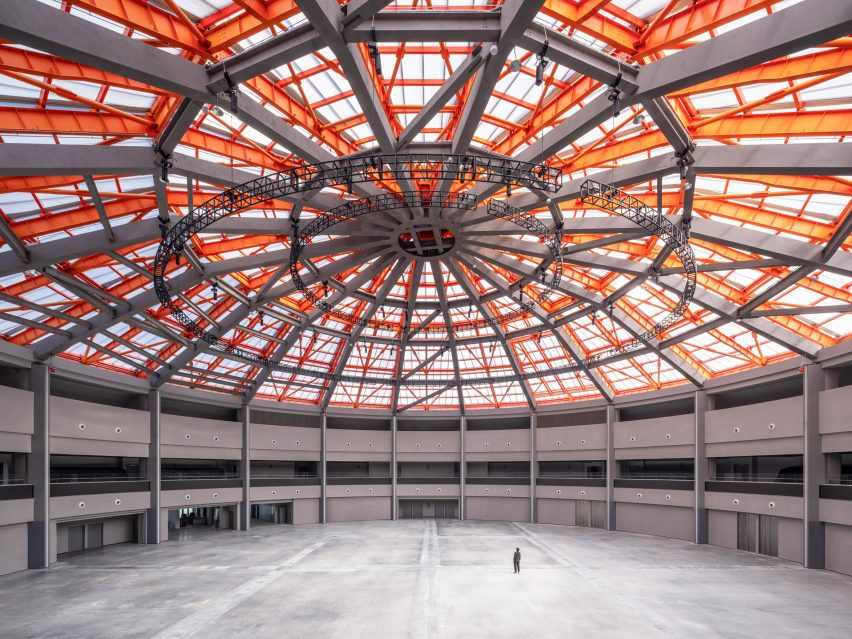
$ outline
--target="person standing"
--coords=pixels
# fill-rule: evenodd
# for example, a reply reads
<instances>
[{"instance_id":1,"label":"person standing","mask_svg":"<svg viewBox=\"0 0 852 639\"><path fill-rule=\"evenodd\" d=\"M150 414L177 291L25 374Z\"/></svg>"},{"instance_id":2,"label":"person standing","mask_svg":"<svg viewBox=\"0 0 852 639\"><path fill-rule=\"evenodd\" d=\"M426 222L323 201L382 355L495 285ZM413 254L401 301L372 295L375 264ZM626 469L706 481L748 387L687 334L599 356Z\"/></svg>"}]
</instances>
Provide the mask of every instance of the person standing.
<instances>
[{"instance_id":1,"label":"person standing","mask_svg":"<svg viewBox=\"0 0 852 639\"><path fill-rule=\"evenodd\" d=\"M516 547L513 557L514 573L520 573L520 567L521 555L519 547Z\"/></svg>"}]
</instances>

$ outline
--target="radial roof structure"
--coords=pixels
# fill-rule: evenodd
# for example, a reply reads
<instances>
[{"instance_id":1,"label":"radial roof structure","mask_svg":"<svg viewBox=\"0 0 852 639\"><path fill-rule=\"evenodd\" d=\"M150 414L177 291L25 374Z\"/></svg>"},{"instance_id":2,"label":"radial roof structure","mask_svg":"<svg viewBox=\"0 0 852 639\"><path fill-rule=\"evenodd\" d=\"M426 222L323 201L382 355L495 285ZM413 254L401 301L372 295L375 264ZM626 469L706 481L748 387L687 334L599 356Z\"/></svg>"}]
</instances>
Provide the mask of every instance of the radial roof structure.
<instances>
[{"instance_id":1,"label":"radial roof structure","mask_svg":"<svg viewBox=\"0 0 852 639\"><path fill-rule=\"evenodd\" d=\"M0 17L0 337L44 360L64 358L151 381L256 399L397 411L542 406L688 384L794 357L807 358L852 336L852 144L852 4L833 0L512 0L498 1L275 0L3 0ZM218 347L190 332L155 296L152 271L162 232L224 189L341 158L368 157L424 153L454 161L506 157L543 166L561 176L556 189L426 176L379 175L355 184L319 185L247 206L195 233L165 274L174 304L220 343ZM587 177L624 189L688 235L695 259L697 290L684 314L657 336L646 335L676 305L685 280L683 265L662 239L630 221L578 199ZM297 267L312 298L295 286L289 267L294 228L356 199L404 192L476 195L477 206L376 213L311 236ZM541 296L557 267L542 233L482 214L488 200L513 206L561 240L561 277L549 295ZM611 354L639 336L642 344L629 352ZM282 362L284 371L259 362Z\"/></svg>"}]
</instances>

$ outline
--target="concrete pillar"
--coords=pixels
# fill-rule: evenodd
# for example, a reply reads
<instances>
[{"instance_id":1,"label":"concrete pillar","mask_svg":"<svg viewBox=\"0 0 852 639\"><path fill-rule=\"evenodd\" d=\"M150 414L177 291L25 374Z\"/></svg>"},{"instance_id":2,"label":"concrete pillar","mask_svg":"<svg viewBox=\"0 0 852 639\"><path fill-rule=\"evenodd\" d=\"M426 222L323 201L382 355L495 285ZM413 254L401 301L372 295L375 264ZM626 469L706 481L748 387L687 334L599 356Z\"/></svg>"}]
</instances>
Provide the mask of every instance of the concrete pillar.
<instances>
[{"instance_id":1,"label":"concrete pillar","mask_svg":"<svg viewBox=\"0 0 852 639\"><path fill-rule=\"evenodd\" d=\"M248 404L243 404L240 411L241 416L242 438L241 476L242 484L242 500L239 507L238 529L244 531L250 530L251 508L250 492L251 488L251 484L250 477L251 473L250 418L250 410Z\"/></svg>"},{"instance_id":2,"label":"concrete pillar","mask_svg":"<svg viewBox=\"0 0 852 639\"><path fill-rule=\"evenodd\" d=\"M705 423L708 404L708 397L705 390L696 390L694 402L695 424L694 473L695 523L695 535L694 540L696 544L708 544L708 514L705 504L705 483L708 478L708 465L706 451Z\"/></svg>"},{"instance_id":3,"label":"concrete pillar","mask_svg":"<svg viewBox=\"0 0 852 639\"><path fill-rule=\"evenodd\" d=\"M608 404L606 411L607 420L606 429L606 507L607 516L606 519L607 530L612 531L616 530L616 506L614 496L614 482L616 470L615 452L614 445L614 426L616 419L616 409L612 404Z\"/></svg>"},{"instance_id":4,"label":"concrete pillar","mask_svg":"<svg viewBox=\"0 0 852 639\"><path fill-rule=\"evenodd\" d=\"M326 523L327 519L327 418L324 411L321 415L321 437L320 464L319 470L321 482L320 523Z\"/></svg>"},{"instance_id":5,"label":"concrete pillar","mask_svg":"<svg viewBox=\"0 0 852 639\"><path fill-rule=\"evenodd\" d=\"M466 417L461 414L459 427L460 429L460 467L459 471L460 479L459 517L460 521L465 519L465 493L466 471L465 439L466 423Z\"/></svg>"},{"instance_id":6,"label":"concrete pillar","mask_svg":"<svg viewBox=\"0 0 852 639\"><path fill-rule=\"evenodd\" d=\"M397 482L397 429L398 423L397 416L393 415L391 419L392 442L391 459L392 498L392 520L398 520L398 505Z\"/></svg>"},{"instance_id":7,"label":"concrete pillar","mask_svg":"<svg viewBox=\"0 0 852 639\"><path fill-rule=\"evenodd\" d=\"M821 569L825 567L825 527L819 516L819 497L820 485L826 482L826 465L822 450L819 423L819 396L824 387L825 382L823 369L819 363L810 363L805 366L803 385L804 421L803 489L804 501L804 567Z\"/></svg>"},{"instance_id":8,"label":"concrete pillar","mask_svg":"<svg viewBox=\"0 0 852 639\"><path fill-rule=\"evenodd\" d=\"M155 544L160 543L161 519L160 497L161 493L161 454L160 450L161 430L160 390L150 390L147 405L150 418L150 436L149 449L146 468L146 475L149 481L150 499L150 506L146 514L147 528L145 538L147 544Z\"/></svg>"},{"instance_id":9,"label":"concrete pillar","mask_svg":"<svg viewBox=\"0 0 852 639\"><path fill-rule=\"evenodd\" d=\"M33 364L30 374L30 388L33 393L34 403L34 428L28 466L28 482L33 485L34 507L34 516L28 527L28 568L48 568L50 563L50 546L51 542L49 505L50 501L50 465L49 430L50 373L48 364Z\"/></svg>"},{"instance_id":10,"label":"concrete pillar","mask_svg":"<svg viewBox=\"0 0 852 639\"><path fill-rule=\"evenodd\" d=\"M537 469L536 446L536 439L537 417L536 413L531 413L530 416L530 523L536 523L537 519L536 506L536 479Z\"/></svg>"}]
</instances>

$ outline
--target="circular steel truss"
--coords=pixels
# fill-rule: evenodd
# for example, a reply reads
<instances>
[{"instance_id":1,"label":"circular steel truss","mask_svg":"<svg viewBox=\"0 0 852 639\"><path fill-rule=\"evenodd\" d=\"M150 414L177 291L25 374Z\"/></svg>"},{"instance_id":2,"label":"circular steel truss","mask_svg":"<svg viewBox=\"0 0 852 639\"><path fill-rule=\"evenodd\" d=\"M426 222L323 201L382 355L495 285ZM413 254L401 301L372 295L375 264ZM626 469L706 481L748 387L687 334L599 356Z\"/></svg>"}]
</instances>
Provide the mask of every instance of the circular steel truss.
<instances>
[{"instance_id":1,"label":"circular steel truss","mask_svg":"<svg viewBox=\"0 0 852 639\"><path fill-rule=\"evenodd\" d=\"M686 232L675 226L660 213L651 209L642 201L612 186L591 180L585 180L580 188L580 201L617 214L633 222L663 240L667 248L677 255L683 265L686 277L686 285L677 303L663 319L654 326L638 336L614 347L605 352L586 358L588 364L637 350L659 336L682 316L694 295L696 287L696 268L693 252L688 240L688 226Z\"/></svg>"},{"instance_id":2,"label":"circular steel truss","mask_svg":"<svg viewBox=\"0 0 852 639\"><path fill-rule=\"evenodd\" d=\"M352 201L318 215L294 239L290 253L290 273L293 284L306 300L329 316L348 324L387 330L396 330L399 325L381 320L364 318L359 315L341 310L330 304L304 282L299 267L301 254L314 238L325 234L336 225L369 214L409 207L418 207L426 209L441 209L450 207L459 210L471 210L477 207L477 199L470 194L438 192L404 192L374 196ZM560 283L562 274L561 237L559 230L550 229L533 215L503 202L491 199L485 206L485 213L493 217L511 222L533 235L539 236L550 253L550 261L553 271L542 264L540 268L542 275L540 283L545 289L535 294L534 299L519 303L517 308L507 313L456 323L451 326L427 325L419 330L425 333L448 333L474 330L497 324L505 324L527 315L537 303L545 302Z\"/></svg>"},{"instance_id":3,"label":"circular steel truss","mask_svg":"<svg viewBox=\"0 0 852 639\"><path fill-rule=\"evenodd\" d=\"M562 173L553 176L548 166L541 169L514 161L477 156L434 156L422 154L408 156L369 156L319 164L263 177L220 193L189 213L164 234L154 262L154 288L161 303L184 328L215 350L227 353L252 364L291 375L336 382L373 385L450 388L488 384L502 384L543 378L582 371L637 350L671 326L684 312L695 292L696 272L693 253L687 235L639 200L614 187L590 180L585 181L581 187L580 200L629 219L658 237L680 258L686 273L686 286L677 304L661 322L635 338L575 364L524 373L482 377L396 379L386 377L340 374L284 363L231 344L201 327L172 300L164 279L166 268L171 258L177 258L192 236L222 218L281 196L335 185L384 179L383 175L397 178L426 177L425 158L438 158L429 178L443 177L461 181L471 180L513 184L552 191L557 189ZM327 228L346 219L351 219L375 209L376 203L366 198L357 201L346 211L335 209L316 218L311 224L318 221L317 232L310 235L307 229L297 236L297 256L312 237L320 232L319 225ZM552 231L533 216L503 202L491 200L486 207L490 215L513 222L537 234L543 229L557 237L557 249L561 243L561 230ZM443 198L457 208L471 208L470 195L432 193L429 202ZM388 157L395 158L395 167L408 167L395 174L386 175ZM391 195L398 207L408 197ZM547 291L555 290L558 285L555 274ZM533 183L533 175L539 180L551 175L552 181ZM410 162L398 158L418 158L416 167ZM561 268L561 250L557 250L558 262ZM521 313L532 308L529 301Z\"/></svg>"}]
</instances>

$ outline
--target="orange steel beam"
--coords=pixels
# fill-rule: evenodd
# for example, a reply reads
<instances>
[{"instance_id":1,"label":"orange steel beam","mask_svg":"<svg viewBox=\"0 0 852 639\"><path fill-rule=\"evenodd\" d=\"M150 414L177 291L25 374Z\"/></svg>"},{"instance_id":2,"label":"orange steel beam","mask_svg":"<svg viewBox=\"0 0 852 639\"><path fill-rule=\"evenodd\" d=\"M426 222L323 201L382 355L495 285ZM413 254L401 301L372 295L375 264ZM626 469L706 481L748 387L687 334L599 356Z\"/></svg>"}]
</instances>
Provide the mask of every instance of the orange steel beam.
<instances>
[{"instance_id":1,"label":"orange steel beam","mask_svg":"<svg viewBox=\"0 0 852 639\"><path fill-rule=\"evenodd\" d=\"M756 12L765 10L775 4L778 0L700 0L687 8L668 17L657 26L640 49L639 56L643 57L670 48L674 45L708 32Z\"/></svg>"},{"instance_id":2,"label":"orange steel beam","mask_svg":"<svg viewBox=\"0 0 852 639\"><path fill-rule=\"evenodd\" d=\"M146 35L161 43L191 52L209 59L211 55L197 39L194 31L176 16L143 0L66 0L70 4L127 27L135 31Z\"/></svg>"},{"instance_id":3,"label":"orange steel beam","mask_svg":"<svg viewBox=\"0 0 852 639\"><path fill-rule=\"evenodd\" d=\"M830 137L852 135L852 109L846 110L788 113L758 114L732 117L701 126L695 137L718 139L764 137L809 137L813 136Z\"/></svg>"},{"instance_id":4,"label":"orange steel beam","mask_svg":"<svg viewBox=\"0 0 852 639\"><path fill-rule=\"evenodd\" d=\"M542 6L540 12L573 28L597 39L621 51L632 53L636 52L633 44L636 39L636 33L633 29L614 20L609 19L597 13L589 15L580 14L581 7L570 0L546 0Z\"/></svg>"},{"instance_id":5,"label":"orange steel beam","mask_svg":"<svg viewBox=\"0 0 852 639\"><path fill-rule=\"evenodd\" d=\"M656 15L651 22L642 30L638 39L634 44L635 49L641 49L644 45L648 38L654 30L660 23L681 0L670 0Z\"/></svg>"},{"instance_id":6,"label":"orange steel beam","mask_svg":"<svg viewBox=\"0 0 852 639\"><path fill-rule=\"evenodd\" d=\"M177 16L179 20L191 30L197 41L205 47L209 47L209 41L175 1L176 0L163 0L171 10L173 14Z\"/></svg>"},{"instance_id":7,"label":"orange steel beam","mask_svg":"<svg viewBox=\"0 0 852 639\"><path fill-rule=\"evenodd\" d=\"M693 121L690 126L694 130L719 121L724 119L732 115L749 111L761 106L777 101L786 96L831 80L842 75L842 72L825 76L819 76L811 78L802 82L771 93L762 98L750 101L704 119L697 121Z\"/></svg>"},{"instance_id":8,"label":"orange steel beam","mask_svg":"<svg viewBox=\"0 0 852 639\"><path fill-rule=\"evenodd\" d=\"M816 193L838 193L846 195L852 195L852 180L834 177L784 175L786 176L770 175L720 175L715 176L723 179L756 183L783 188L795 189L803 192Z\"/></svg>"},{"instance_id":9,"label":"orange steel beam","mask_svg":"<svg viewBox=\"0 0 852 639\"><path fill-rule=\"evenodd\" d=\"M499 153L509 155L520 146L539 133L543 127L552 125L554 120L560 117L566 112L578 105L601 85L589 77L584 76L572 85L568 90L558 93L556 97L543 106L541 110L532 114L526 121L522 123L522 127L511 133L494 145L493 150Z\"/></svg>"},{"instance_id":10,"label":"orange steel beam","mask_svg":"<svg viewBox=\"0 0 852 639\"><path fill-rule=\"evenodd\" d=\"M152 127L118 115L88 111L67 111L59 109L48 110L6 107L0 107L0 132L5 133L102 136L109 137L149 136L152 132Z\"/></svg>"},{"instance_id":11,"label":"orange steel beam","mask_svg":"<svg viewBox=\"0 0 852 639\"><path fill-rule=\"evenodd\" d=\"M144 118L117 108L107 104L81 96L67 89L38 80L27 75L18 73L13 71L6 71L5 74L22 82L36 86L46 91L54 93L62 97L91 107L97 110L103 111L130 119L140 124L148 126L154 126L154 122L148 118Z\"/></svg>"},{"instance_id":12,"label":"orange steel beam","mask_svg":"<svg viewBox=\"0 0 852 639\"><path fill-rule=\"evenodd\" d=\"M26 50L7 45L0 45L0 71L13 71L63 80L90 82L137 91L165 95L170 95L167 91L111 73L61 58L34 51Z\"/></svg>"},{"instance_id":13,"label":"orange steel beam","mask_svg":"<svg viewBox=\"0 0 852 639\"><path fill-rule=\"evenodd\" d=\"M300 13L297 4L291 0L270 0L263 7L257 3L252 3L257 10L263 9L266 19L261 21L254 13L241 13L221 24L210 27L204 34L211 43L210 52L221 52L255 34L295 16Z\"/></svg>"},{"instance_id":14,"label":"orange steel beam","mask_svg":"<svg viewBox=\"0 0 852 639\"><path fill-rule=\"evenodd\" d=\"M785 58L747 69L696 85L674 93L669 97L678 97L760 83L786 82L816 75L839 73L852 71L852 47L819 51L809 55Z\"/></svg>"},{"instance_id":15,"label":"orange steel beam","mask_svg":"<svg viewBox=\"0 0 852 639\"><path fill-rule=\"evenodd\" d=\"M265 77L261 76L243 84L252 90L262 99L268 103L284 116L290 123L301 126L313 133L317 139L328 145L342 155L346 155L357 151L357 147L344 137L321 127L326 123L319 122L310 113L307 108Z\"/></svg>"}]
</instances>

